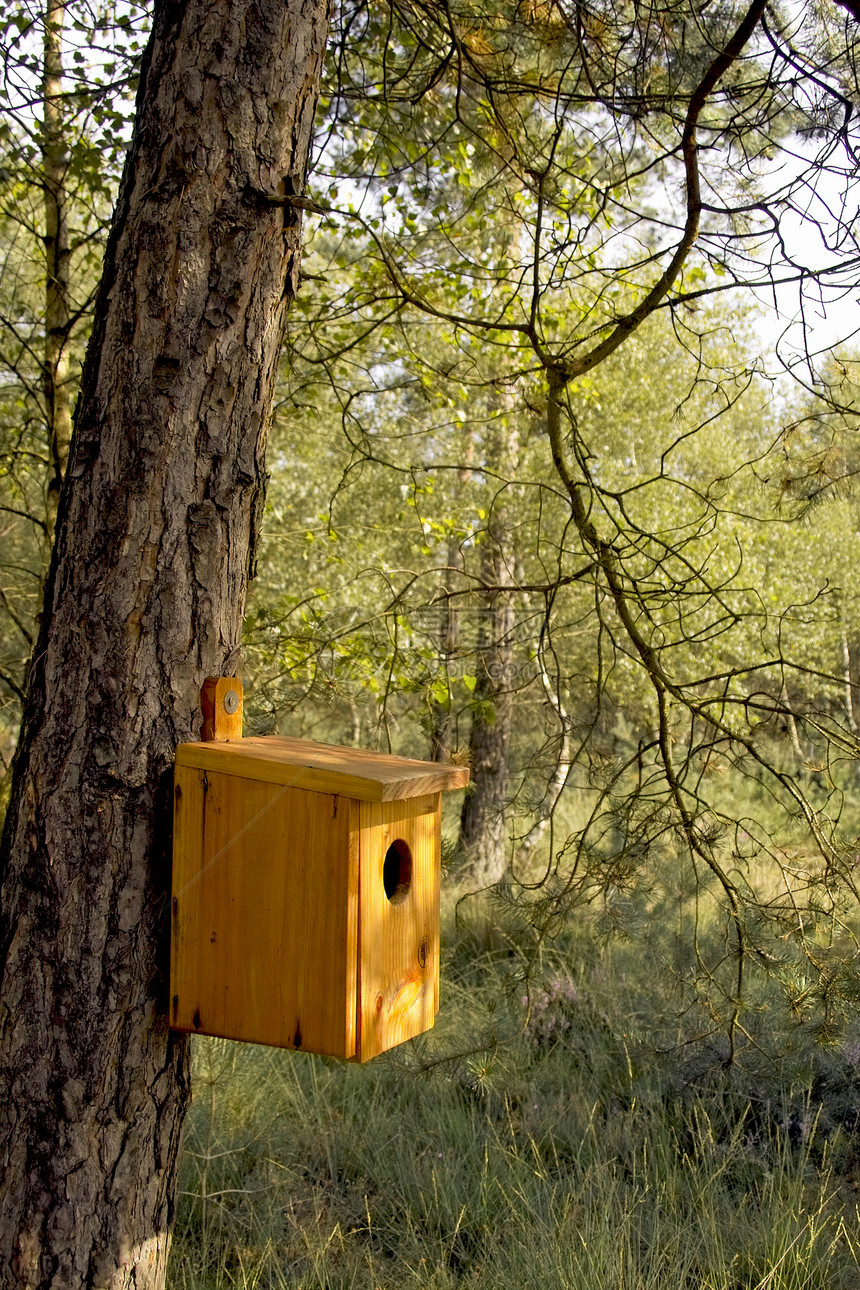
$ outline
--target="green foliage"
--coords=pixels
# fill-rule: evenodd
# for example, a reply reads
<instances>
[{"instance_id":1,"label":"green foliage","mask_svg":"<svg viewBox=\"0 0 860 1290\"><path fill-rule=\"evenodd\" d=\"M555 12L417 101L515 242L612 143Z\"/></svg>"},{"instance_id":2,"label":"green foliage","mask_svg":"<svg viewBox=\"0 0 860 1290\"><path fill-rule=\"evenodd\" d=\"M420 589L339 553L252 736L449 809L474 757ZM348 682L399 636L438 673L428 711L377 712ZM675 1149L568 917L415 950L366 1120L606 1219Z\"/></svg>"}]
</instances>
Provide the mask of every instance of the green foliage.
<instances>
[{"instance_id":1,"label":"green foliage","mask_svg":"<svg viewBox=\"0 0 860 1290\"><path fill-rule=\"evenodd\" d=\"M288 322L287 359L271 440L266 521L246 624L248 727L462 758L474 730L510 723L505 900L523 951L535 962L568 919L593 906L606 930L623 937L671 905L687 927L673 967L677 1007L728 1061L761 1040L759 1010L772 991L827 1041L856 1002L857 720L853 698L860 678L854 581L855 361L809 364L808 390L788 391L769 370L746 289L782 275L780 235L820 209L806 199L824 177L841 192L852 177L853 116L836 119L853 77L851 53L830 14L744 9L602 5L574 13L538 3L482 9L398 4L339 10L323 109L303 290ZM39 167L49 129L37 116L40 28L30 11L15 6L2 21L18 78L3 82L10 119L0 140L0 315L5 326L0 401L0 506L5 528L0 593L0 757L8 761L46 563L50 471L42 353L45 285ZM88 326L101 242L128 122L141 13L69 9L62 103L74 305L65 341L76 371ZM836 199L824 235L846 248L844 260L798 270L800 289L852 282L853 226ZM797 142L822 135L818 153Z\"/></svg>"},{"instance_id":2,"label":"green foliage","mask_svg":"<svg viewBox=\"0 0 860 1290\"><path fill-rule=\"evenodd\" d=\"M253 619L261 676L272 675L270 720L336 740L374 741L422 756L430 723L441 711L461 749L474 716L494 710L478 693L480 597L493 516L504 502L508 530L515 535L516 566L507 570L515 612L510 894L540 936L551 935L555 920L586 903L604 901L608 922L623 931L632 895L683 892L685 901L725 910L721 929L698 941L688 969L689 986L730 1034L746 1027L757 975L779 968L783 987L826 1032L855 997L856 741L848 697L857 681L851 570L854 523L850 473L834 446L828 469L842 472L813 509L795 504L785 487L821 455L823 401L783 431L744 318L714 309L696 321L704 338L693 355L678 349L675 333L654 319L596 372L571 384L578 403L574 432L590 451L582 463L593 481L593 514L610 534L646 640L660 653L677 688L660 699L652 676L619 623L616 605L560 495L542 435L546 406L517 403L518 457L506 474L488 468L494 428L512 413L499 411L496 387L476 385L467 395L438 368L424 387L402 353L387 377L379 352L389 333L374 333L372 380L350 400L349 439L321 383L296 349L276 438L290 462L288 498L273 479L273 506L313 505L329 494L330 508L294 526L294 548L264 547L260 600L271 606L274 579L291 572L283 613ZM827 414L829 438L846 442L852 432L846 394ZM560 762L566 786L536 843L531 842ZM309 446L299 399L312 398L317 435ZM362 369L363 348L355 345L341 393ZM425 322L423 356L433 355L437 328ZM303 598L295 573L301 567L313 599Z\"/></svg>"},{"instance_id":3,"label":"green foliage","mask_svg":"<svg viewBox=\"0 0 860 1290\"><path fill-rule=\"evenodd\" d=\"M857 360L810 361L801 394L774 381L746 289L796 278L800 302L856 285L854 62L852 44L827 7L495 4L340 7L323 108L303 290L288 323L288 357L272 436L266 523L246 626L249 731L277 729L411 752L464 751L472 731L512 709L506 881L488 896L463 898L448 937L447 1003L435 1036L365 1070L210 1041L196 1045L197 1091L183 1167L184 1198L170 1275L175 1286L681 1286L752 1290L857 1285L858 968L857 909L860 642L855 568ZM48 555L52 469L46 371L45 156L51 133L41 91L41 15L17 3L0 20L5 52L0 146L0 765L9 761ZM70 312L62 337L74 389L92 311L103 240L129 130L143 10L69 5L65 11L61 187L69 222ZM823 240L843 251L822 265L783 247L818 218ZM445 846L457 879L456 840Z\"/></svg>"},{"instance_id":4,"label":"green foliage","mask_svg":"<svg viewBox=\"0 0 860 1290\"><path fill-rule=\"evenodd\" d=\"M82 5L71 3L53 11L51 23L58 35L57 84L45 100L45 34L47 9L20 3L6 6L0 24L4 61L0 84L0 477L0 778L7 772L15 742L28 660L33 646L50 549L57 480L52 452L50 383L46 353L46 299L52 287L63 296L63 315L56 340L63 355L63 399L73 406L90 325L107 227L130 134L138 63L145 34L145 9L140 5ZM55 196L63 229L60 273L54 278L47 259L45 193Z\"/></svg>"},{"instance_id":5,"label":"green foliage","mask_svg":"<svg viewBox=\"0 0 860 1290\"><path fill-rule=\"evenodd\" d=\"M323 729L412 752L423 732L431 748L455 747L514 708L508 821L510 893L538 929L600 895L664 889L673 863L724 915L713 952L694 957L694 988L709 991L733 1053L754 979L781 936L799 979L809 970L820 985L785 988L829 1014L834 996L852 992L854 933L836 929L826 971L818 938L823 923L842 930L855 890L847 858L855 850L854 765L858 757L844 541L852 502L819 515L813 542L800 520L834 469L834 453L785 467L796 409L781 407L749 315L725 290L778 275L779 235L795 217L810 227L822 211L800 201L826 174L837 187L847 184L846 135L816 155L800 155L790 132L823 129L820 104L840 101L850 62L838 58L834 23L730 6L704 13L610 6L577 18L541 6L435 11L420 5L380 12L347 8L340 13L318 177L322 219L310 246L308 294L290 325L290 364L282 427L310 401L321 432L341 457L328 516L343 573L316 604L311 633L299 622L300 655L270 632L262 661L302 729L308 730L307 698L325 698ZM826 45L831 61L816 84L782 74L800 46L816 57ZM429 606L440 615L435 641L419 629ZM485 615L472 639L461 628L469 610ZM499 605L517 627L499 640ZM770 162L793 151L790 176ZM834 259L827 280L848 282ZM503 677L489 671L508 648ZM394 510L397 487L412 506Z\"/></svg>"}]
</instances>

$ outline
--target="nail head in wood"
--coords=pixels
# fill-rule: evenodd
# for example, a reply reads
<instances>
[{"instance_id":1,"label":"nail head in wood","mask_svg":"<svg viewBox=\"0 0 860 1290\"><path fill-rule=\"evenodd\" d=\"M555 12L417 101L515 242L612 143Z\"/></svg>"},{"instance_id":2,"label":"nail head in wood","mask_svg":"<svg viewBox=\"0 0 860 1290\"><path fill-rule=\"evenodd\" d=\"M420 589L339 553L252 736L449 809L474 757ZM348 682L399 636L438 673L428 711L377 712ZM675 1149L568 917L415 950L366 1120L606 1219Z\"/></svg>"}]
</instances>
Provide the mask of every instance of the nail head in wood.
<instances>
[{"instance_id":1,"label":"nail head in wood","mask_svg":"<svg viewBox=\"0 0 860 1290\"><path fill-rule=\"evenodd\" d=\"M201 705L203 713L203 726L201 736L203 741L228 741L242 738L243 721L243 689L241 680L237 677L206 678L201 691Z\"/></svg>"},{"instance_id":2,"label":"nail head in wood","mask_svg":"<svg viewBox=\"0 0 860 1290\"><path fill-rule=\"evenodd\" d=\"M181 744L176 750L171 959L171 1026L184 1032L213 1035L365 1061L431 1028L439 1005L440 869L441 792L466 787L468 769L281 736L250 737L236 740Z\"/></svg>"}]
</instances>

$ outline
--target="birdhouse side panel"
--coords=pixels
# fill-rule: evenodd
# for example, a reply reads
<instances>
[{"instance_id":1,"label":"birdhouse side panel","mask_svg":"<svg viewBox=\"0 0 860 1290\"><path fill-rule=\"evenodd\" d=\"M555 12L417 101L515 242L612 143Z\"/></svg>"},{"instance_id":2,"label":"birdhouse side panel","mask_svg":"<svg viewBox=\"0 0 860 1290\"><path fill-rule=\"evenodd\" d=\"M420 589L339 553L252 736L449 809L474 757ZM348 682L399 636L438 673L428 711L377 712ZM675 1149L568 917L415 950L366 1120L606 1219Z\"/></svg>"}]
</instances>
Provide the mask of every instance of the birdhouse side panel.
<instances>
[{"instance_id":1,"label":"birdhouse side panel","mask_svg":"<svg viewBox=\"0 0 860 1290\"><path fill-rule=\"evenodd\" d=\"M177 766L171 1006L171 1024L178 1029L342 1056L354 1054L358 899L358 824L355 806L334 795L314 793L216 772Z\"/></svg>"},{"instance_id":2,"label":"birdhouse side panel","mask_svg":"<svg viewBox=\"0 0 860 1290\"><path fill-rule=\"evenodd\" d=\"M399 802L361 803L359 933L358 1059L364 1061L431 1028L434 1022L439 998L439 920L441 793Z\"/></svg>"}]
</instances>

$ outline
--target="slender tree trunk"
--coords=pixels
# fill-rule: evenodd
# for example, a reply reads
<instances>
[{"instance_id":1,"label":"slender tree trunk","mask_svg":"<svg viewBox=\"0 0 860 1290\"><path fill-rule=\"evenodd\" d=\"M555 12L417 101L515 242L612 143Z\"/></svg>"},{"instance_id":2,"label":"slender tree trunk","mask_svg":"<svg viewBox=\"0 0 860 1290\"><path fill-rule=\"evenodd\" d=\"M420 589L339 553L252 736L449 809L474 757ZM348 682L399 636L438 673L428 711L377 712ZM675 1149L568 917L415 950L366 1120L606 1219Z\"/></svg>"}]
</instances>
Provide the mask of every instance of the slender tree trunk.
<instances>
[{"instance_id":1,"label":"slender tree trunk","mask_svg":"<svg viewBox=\"0 0 860 1290\"><path fill-rule=\"evenodd\" d=\"M844 601L843 599L840 604L840 629L843 666L843 674L846 720L850 730L855 734L859 731L855 715L851 666L851 654L848 637L847 618Z\"/></svg>"},{"instance_id":2,"label":"slender tree trunk","mask_svg":"<svg viewBox=\"0 0 860 1290\"><path fill-rule=\"evenodd\" d=\"M45 568L49 560L59 498L71 440L72 420L68 346L70 316L69 293L70 255L67 210L67 173L69 161L62 98L63 59L62 37L66 0L47 0L44 24L42 158L45 226L45 336L42 380L50 467L47 496Z\"/></svg>"},{"instance_id":3,"label":"slender tree trunk","mask_svg":"<svg viewBox=\"0 0 860 1290\"><path fill-rule=\"evenodd\" d=\"M459 843L466 859L464 874L469 883L486 885L499 881L505 872L507 838L506 815L510 777L510 746L513 704L514 616L510 593L494 590L515 582L515 556L510 487L502 485L489 508L486 538L483 545L481 575L484 588L479 620L477 672L470 737L471 784L464 799L461 817ZM489 441L487 464L501 480L515 480L518 445L513 391L504 391L504 413L499 418Z\"/></svg>"},{"instance_id":4,"label":"slender tree trunk","mask_svg":"<svg viewBox=\"0 0 860 1290\"><path fill-rule=\"evenodd\" d=\"M449 598L454 588L452 584L462 560L459 540L452 538L448 541L447 556L448 571L446 584L442 589L438 643L440 659L444 660L449 683L453 675L459 640L459 626L457 610ZM428 739L432 761L447 762L451 757L452 707L449 688L449 700L440 704L431 694L429 701L429 722Z\"/></svg>"},{"instance_id":5,"label":"slender tree trunk","mask_svg":"<svg viewBox=\"0 0 860 1290\"><path fill-rule=\"evenodd\" d=\"M442 588L441 616L438 643L440 658L444 659L449 680L453 677L460 648L460 599L452 603L452 592L463 590L463 579L457 575L465 569L461 537L450 535L447 546L447 571L445 584ZM431 759L447 763L453 754L452 737L456 741L456 729L450 696L447 702L440 704L431 696L429 700L428 737ZM465 491L472 478L475 446L474 426L466 425L462 459L457 473L459 486Z\"/></svg>"},{"instance_id":6,"label":"slender tree trunk","mask_svg":"<svg viewBox=\"0 0 860 1290\"><path fill-rule=\"evenodd\" d=\"M556 807L567 784L571 767L571 723L554 682L541 659L540 666L540 676L546 698L547 707L554 713L559 729L559 739L556 763L542 800L536 810L534 823L520 841L518 847L521 859L527 863L544 837Z\"/></svg>"},{"instance_id":7,"label":"slender tree trunk","mask_svg":"<svg viewBox=\"0 0 860 1290\"><path fill-rule=\"evenodd\" d=\"M503 877L506 865L506 813L510 775L509 767L512 702L510 679L512 659L513 613L508 596L499 596L493 604L488 604L481 621L481 634L478 647L478 666L470 740L471 783L463 804L460 829L460 846L466 858L465 875L468 882L482 886L497 882ZM485 572L492 573L487 561Z\"/></svg>"},{"instance_id":8,"label":"slender tree trunk","mask_svg":"<svg viewBox=\"0 0 860 1290\"><path fill-rule=\"evenodd\" d=\"M139 92L137 125L116 212L78 408L0 858L0 1060L6 1077L0 1108L0 1284L4 1287L157 1287L163 1279L175 1198L175 1168L188 1091L186 1044L166 1028L165 965L173 749L199 732L198 691L205 676L237 668L245 590L262 490L264 443L285 305L296 288L300 229L288 197L302 187L325 38L324 0L166 0L157 6Z\"/></svg>"},{"instance_id":9,"label":"slender tree trunk","mask_svg":"<svg viewBox=\"0 0 860 1290\"><path fill-rule=\"evenodd\" d=\"M786 683L784 679L778 701L783 705L783 712L785 719L787 731L789 734L793 750L799 761L805 761L805 756L800 742L797 724L789 699Z\"/></svg>"}]
</instances>

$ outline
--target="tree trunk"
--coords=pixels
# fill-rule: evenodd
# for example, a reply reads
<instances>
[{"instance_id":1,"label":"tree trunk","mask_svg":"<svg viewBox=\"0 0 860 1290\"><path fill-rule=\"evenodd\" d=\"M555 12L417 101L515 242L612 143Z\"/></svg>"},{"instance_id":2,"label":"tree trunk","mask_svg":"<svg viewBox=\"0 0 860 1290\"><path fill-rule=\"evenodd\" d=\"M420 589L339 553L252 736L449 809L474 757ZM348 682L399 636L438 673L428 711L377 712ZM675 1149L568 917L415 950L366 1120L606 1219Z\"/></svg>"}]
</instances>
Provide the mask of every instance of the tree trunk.
<instances>
[{"instance_id":1,"label":"tree trunk","mask_svg":"<svg viewBox=\"0 0 860 1290\"><path fill-rule=\"evenodd\" d=\"M800 743L797 723L790 703L785 678L783 681L779 701L783 705L782 710L785 720L785 727L789 735L794 753L800 762L805 762L805 755Z\"/></svg>"},{"instance_id":2,"label":"tree trunk","mask_svg":"<svg viewBox=\"0 0 860 1290\"><path fill-rule=\"evenodd\" d=\"M840 631L843 665L843 673L846 721L852 733L858 734L858 726L855 714L851 668L851 654L848 635L847 616L843 597L840 602Z\"/></svg>"},{"instance_id":3,"label":"tree trunk","mask_svg":"<svg viewBox=\"0 0 860 1290\"><path fill-rule=\"evenodd\" d=\"M571 769L571 722L559 695L556 682L550 677L543 660L539 655L540 676L546 698L546 705L555 715L559 730L558 749L554 768L543 797L536 810L534 823L518 843L519 860L527 864L545 835L550 821L567 784Z\"/></svg>"},{"instance_id":4,"label":"tree trunk","mask_svg":"<svg viewBox=\"0 0 860 1290\"><path fill-rule=\"evenodd\" d=\"M45 336L42 380L50 471L47 492L45 568L48 562L61 486L67 463L72 424L68 345L70 317L69 298L70 253L68 228L66 182L69 163L62 98L63 86L62 33L67 0L46 0L43 51L43 90L42 157L45 224Z\"/></svg>"},{"instance_id":5,"label":"tree trunk","mask_svg":"<svg viewBox=\"0 0 860 1290\"><path fill-rule=\"evenodd\" d=\"M459 539L451 537L448 542L447 553L447 584L441 590L439 605L440 619L438 637L438 650L440 661L444 661L445 673L449 688L448 700L440 703L431 694L429 700L428 740L431 759L438 762L448 762L451 756L452 708L450 689L459 642L457 610L451 603L452 583L456 575L454 571L462 564L462 558Z\"/></svg>"},{"instance_id":6,"label":"tree trunk","mask_svg":"<svg viewBox=\"0 0 860 1290\"><path fill-rule=\"evenodd\" d=\"M450 690L460 651L459 596L456 603L452 603L452 594L462 590L464 563L461 534L451 534L448 539L446 581L440 592L440 629L438 635L438 652L440 660L444 660L449 692L446 702L439 703L430 695L429 700L428 739L430 755L433 761L448 762L455 751L457 731ZM474 427L466 424L462 460L457 472L459 486L465 491L472 478L475 444Z\"/></svg>"},{"instance_id":7,"label":"tree trunk","mask_svg":"<svg viewBox=\"0 0 860 1290\"><path fill-rule=\"evenodd\" d=\"M510 774L509 765L513 695L510 681L513 656L513 611L508 596L501 595L487 607L481 623L478 651L477 681L473 695L474 705L470 739L471 782L463 802L459 841L466 860L464 874L469 883L484 886L502 880L506 865L506 812ZM484 567L485 575L491 570L488 562Z\"/></svg>"},{"instance_id":8,"label":"tree trunk","mask_svg":"<svg viewBox=\"0 0 860 1290\"><path fill-rule=\"evenodd\" d=\"M199 690L204 677L237 669L244 598L262 494L264 443L285 306L297 286L300 227L288 198L303 185L326 30L323 0L167 0L157 6L143 70L134 138L114 221L81 392L2 846L0 1057L7 1078L0 1110L0 1286L151 1287L162 1285L174 1208L176 1159L188 1094L187 1043L167 1029L165 963L169 883L171 772L174 745L199 733Z\"/></svg>"},{"instance_id":9,"label":"tree trunk","mask_svg":"<svg viewBox=\"0 0 860 1290\"><path fill-rule=\"evenodd\" d=\"M506 817L510 776L510 745L513 704L514 615L510 593L496 590L515 583L515 554L510 485L502 484L489 509L480 574L484 585L478 633L477 662L470 741L471 782L462 806L459 843L466 860L464 874L468 882L483 886L500 881L505 873L507 836ZM503 392L503 410L489 439L486 464L498 479L514 481L519 447L512 389Z\"/></svg>"}]
</instances>

